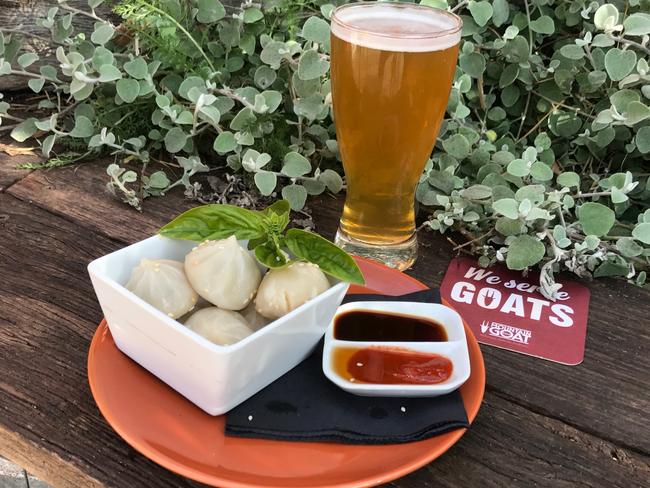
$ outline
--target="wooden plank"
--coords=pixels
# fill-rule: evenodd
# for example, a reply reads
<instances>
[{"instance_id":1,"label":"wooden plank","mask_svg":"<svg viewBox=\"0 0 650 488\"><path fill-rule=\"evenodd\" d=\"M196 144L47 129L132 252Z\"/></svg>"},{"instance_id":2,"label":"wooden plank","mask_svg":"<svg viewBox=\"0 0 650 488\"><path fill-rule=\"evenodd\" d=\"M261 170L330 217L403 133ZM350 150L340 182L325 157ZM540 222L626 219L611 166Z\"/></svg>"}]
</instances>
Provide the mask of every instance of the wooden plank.
<instances>
[{"instance_id":1,"label":"wooden plank","mask_svg":"<svg viewBox=\"0 0 650 488\"><path fill-rule=\"evenodd\" d=\"M501 394L539 413L559 419L580 429L642 453L650 454L650 436L638 436L645 428L646 412L650 411L650 378L646 373L650 368L650 331L647 326L647 318L650 314L650 296L647 291L621 281L599 280L588 284L592 291L592 295L585 363L575 367L569 367L483 345L488 373L488 386ZM103 233L117 240L129 243L146 237L174 216L193 204L182 199L180 192L161 198L146 200L143 214L132 210L104 193L103 165L94 163L45 173L35 172L8 190L12 195L64 216L83 226ZM421 232L420 258L409 273L431 286L439 286L453 251L444 238L433 232ZM337 227L343 199L322 195L309 201L319 232L332 239Z\"/></svg>"},{"instance_id":2,"label":"wooden plank","mask_svg":"<svg viewBox=\"0 0 650 488\"><path fill-rule=\"evenodd\" d=\"M524 408L488 393L475 423L460 442L438 460L410 475L389 485L398 488L416 487L420 488L459 487L528 487L535 486L559 488L588 487L628 488L646 486L650 476L650 466L648 457L632 453L600 439L584 433L559 421L533 413Z\"/></svg>"},{"instance_id":3,"label":"wooden plank","mask_svg":"<svg viewBox=\"0 0 650 488\"><path fill-rule=\"evenodd\" d=\"M0 287L0 406L0 452L45 480L59 486L99 486L99 482L113 486L150 486L150 480L156 479L156 486L173 487L198 486L181 479L144 458L119 439L103 420L92 399L87 382L85 365L90 341L101 317L86 270L87 261L122 246L105 236L96 234L4 194L0 194L0 207L8 217L0 225Z\"/></svg>"},{"instance_id":4,"label":"wooden plank","mask_svg":"<svg viewBox=\"0 0 650 488\"><path fill-rule=\"evenodd\" d=\"M0 450L44 479L59 486L94 486L95 481L107 486L149 487L155 478L157 487L189 487L198 485L168 472L138 455L117 436L103 420L94 404L87 386L84 366L89 342L101 314L95 300L84 268L89 259L120 247L121 243L5 194L0 196L0 204L9 217L2 225L0 236L0 275L9 278L0 282L0 388ZM579 481L586 485L627 486L641 485L649 471L647 458L583 433L560 422L534 413L488 391L484 405L474 426L457 446L439 460L407 478L392 484L399 487L442 486L526 486L562 481L564 485ZM619 461L612 460L612 452Z\"/></svg>"},{"instance_id":5,"label":"wooden plank","mask_svg":"<svg viewBox=\"0 0 650 488\"><path fill-rule=\"evenodd\" d=\"M23 155L10 157L0 152L0 193L4 192L8 187L28 175L31 171L23 169L19 169L17 165L28 163L35 163L39 161L39 157L35 155Z\"/></svg>"},{"instance_id":6,"label":"wooden plank","mask_svg":"<svg viewBox=\"0 0 650 488\"><path fill-rule=\"evenodd\" d=\"M33 203L67 219L81 224L85 227L102 233L119 241L131 243L153 234L173 216L195 205L182 197L183 192L180 188L175 190L166 198L149 199L145 201L145 212L140 212L120 201L106 191L107 176L105 170L109 163L105 160L83 164L46 172L40 171L34 173L23 180L20 185L11 188L10 193L19 198Z\"/></svg>"}]
</instances>

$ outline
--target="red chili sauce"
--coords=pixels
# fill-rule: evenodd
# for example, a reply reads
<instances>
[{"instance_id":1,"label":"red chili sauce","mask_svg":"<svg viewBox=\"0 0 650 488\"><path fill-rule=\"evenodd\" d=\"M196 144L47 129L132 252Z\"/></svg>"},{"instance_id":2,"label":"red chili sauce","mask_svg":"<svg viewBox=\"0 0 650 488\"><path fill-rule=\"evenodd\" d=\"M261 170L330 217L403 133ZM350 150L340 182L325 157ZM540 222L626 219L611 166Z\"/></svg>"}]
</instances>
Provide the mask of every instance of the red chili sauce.
<instances>
[{"instance_id":1,"label":"red chili sauce","mask_svg":"<svg viewBox=\"0 0 650 488\"><path fill-rule=\"evenodd\" d=\"M342 377L358 383L393 384L435 384L444 382L451 376L453 368L452 362L444 356L397 347L387 347L379 345L361 348L339 347L333 350L333 368ZM445 329L440 323L430 319L388 312L365 310L352 310L336 317L334 327L334 339L349 341L396 342L441 342L449 340Z\"/></svg>"},{"instance_id":2,"label":"red chili sauce","mask_svg":"<svg viewBox=\"0 0 650 488\"><path fill-rule=\"evenodd\" d=\"M359 383L390 384L436 384L444 382L451 376L453 369L452 362L444 356L402 348L374 346L361 349L356 349L344 347L338 347L333 350L333 368L340 377Z\"/></svg>"}]
</instances>

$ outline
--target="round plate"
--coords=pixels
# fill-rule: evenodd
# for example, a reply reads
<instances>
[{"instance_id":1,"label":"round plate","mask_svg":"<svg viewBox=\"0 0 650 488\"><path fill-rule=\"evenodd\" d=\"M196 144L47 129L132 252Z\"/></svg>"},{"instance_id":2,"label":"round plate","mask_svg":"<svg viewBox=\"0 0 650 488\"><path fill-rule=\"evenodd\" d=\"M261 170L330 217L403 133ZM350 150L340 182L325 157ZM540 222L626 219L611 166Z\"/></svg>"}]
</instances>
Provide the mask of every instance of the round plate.
<instances>
[{"instance_id":1,"label":"round plate","mask_svg":"<svg viewBox=\"0 0 650 488\"><path fill-rule=\"evenodd\" d=\"M439 457L464 434L465 429L460 429L422 441L404 444L378 445L353 445L329 443L292 442L226 437L224 433L225 416L212 417L205 413L118 350L104 320L95 333L89 352L88 369L90 388L101 413L117 433L136 450L162 466L181 475L206 484L223 487L354 487L374 485L387 482L407 474ZM358 260L366 280L366 287L351 286L350 293L378 293L399 295L427 288L422 283L400 272L370 261ZM465 325L472 369L471 378L460 388L470 423L476 417L484 394L485 378L483 358L474 335Z\"/></svg>"}]
</instances>

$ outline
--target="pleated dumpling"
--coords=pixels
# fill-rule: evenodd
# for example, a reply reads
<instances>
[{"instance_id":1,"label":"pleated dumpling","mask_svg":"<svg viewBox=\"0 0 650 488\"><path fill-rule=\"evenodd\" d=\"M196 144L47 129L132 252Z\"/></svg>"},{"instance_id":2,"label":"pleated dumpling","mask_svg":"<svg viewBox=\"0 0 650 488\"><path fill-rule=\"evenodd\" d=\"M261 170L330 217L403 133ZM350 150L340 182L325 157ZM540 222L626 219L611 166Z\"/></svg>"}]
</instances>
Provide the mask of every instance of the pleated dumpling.
<instances>
[{"instance_id":1,"label":"pleated dumpling","mask_svg":"<svg viewBox=\"0 0 650 488\"><path fill-rule=\"evenodd\" d=\"M254 332L249 326L242 315L233 311L219 309L218 307L209 307L200 310L191 315L184 324L190 329L212 342L219 345L230 345L238 342Z\"/></svg>"},{"instance_id":2,"label":"pleated dumpling","mask_svg":"<svg viewBox=\"0 0 650 488\"><path fill-rule=\"evenodd\" d=\"M190 284L185 274L183 263L177 261L162 259L157 260L147 259L142 259L139 265L134 268L126 288L145 301L172 318L178 318L193 309L199 297Z\"/></svg>"},{"instance_id":3,"label":"pleated dumpling","mask_svg":"<svg viewBox=\"0 0 650 488\"><path fill-rule=\"evenodd\" d=\"M205 241L195 248L185 258L185 270L188 280L199 295L217 307L227 310L240 310L244 308L251 302L260 283L262 275L256 261L247 251L240 247L235 236L226 239L217 241Z\"/></svg>"},{"instance_id":4,"label":"pleated dumpling","mask_svg":"<svg viewBox=\"0 0 650 488\"><path fill-rule=\"evenodd\" d=\"M276 319L288 313L313 298L327 290L330 286L326 276L315 264L304 262L298 262L283 268L270 270L265 276L258 290L255 305L257 312L269 319Z\"/></svg>"}]
</instances>

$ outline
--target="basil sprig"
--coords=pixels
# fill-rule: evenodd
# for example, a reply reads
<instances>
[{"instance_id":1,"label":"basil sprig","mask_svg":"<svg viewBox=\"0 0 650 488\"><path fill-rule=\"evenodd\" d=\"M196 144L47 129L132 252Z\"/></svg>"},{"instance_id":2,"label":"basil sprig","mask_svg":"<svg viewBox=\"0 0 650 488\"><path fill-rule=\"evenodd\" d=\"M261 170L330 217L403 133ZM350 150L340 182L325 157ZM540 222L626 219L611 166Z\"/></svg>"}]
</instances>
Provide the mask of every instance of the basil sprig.
<instances>
[{"instance_id":1,"label":"basil sprig","mask_svg":"<svg viewBox=\"0 0 650 488\"><path fill-rule=\"evenodd\" d=\"M289 223L290 204L285 200L279 200L262 211L254 211L223 204L213 204L197 207L185 212L160 229L159 234L170 238L197 241L224 239L234 235L237 239L248 240L248 246L260 263L270 268L281 268L297 260L303 260L318 265L322 271L342 281L358 284L366 283L358 266L351 256L331 242L316 234L301 229L291 229L284 232Z\"/></svg>"}]
</instances>

